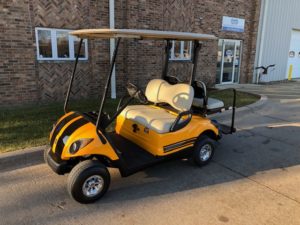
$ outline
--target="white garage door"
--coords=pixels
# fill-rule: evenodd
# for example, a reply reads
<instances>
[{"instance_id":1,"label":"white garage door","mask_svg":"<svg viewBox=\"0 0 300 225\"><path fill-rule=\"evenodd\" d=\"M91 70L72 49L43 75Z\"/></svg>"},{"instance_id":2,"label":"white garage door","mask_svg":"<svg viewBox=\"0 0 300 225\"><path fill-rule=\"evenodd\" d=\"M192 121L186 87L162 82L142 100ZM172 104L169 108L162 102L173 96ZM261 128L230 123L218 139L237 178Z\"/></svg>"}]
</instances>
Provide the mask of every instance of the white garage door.
<instances>
[{"instance_id":1,"label":"white garage door","mask_svg":"<svg viewBox=\"0 0 300 225\"><path fill-rule=\"evenodd\" d=\"M290 48L289 54L288 65L287 77L288 79L290 74L291 78L300 78L300 31L297 31L293 30L292 33Z\"/></svg>"}]
</instances>

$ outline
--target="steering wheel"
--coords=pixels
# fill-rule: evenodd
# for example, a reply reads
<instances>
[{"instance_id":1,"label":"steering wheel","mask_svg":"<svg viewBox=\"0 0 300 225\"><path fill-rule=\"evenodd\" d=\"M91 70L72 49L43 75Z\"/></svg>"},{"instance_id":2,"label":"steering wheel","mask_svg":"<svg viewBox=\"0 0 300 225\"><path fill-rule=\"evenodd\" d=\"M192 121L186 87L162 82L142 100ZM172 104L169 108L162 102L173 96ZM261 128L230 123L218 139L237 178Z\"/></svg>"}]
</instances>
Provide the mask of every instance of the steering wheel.
<instances>
[{"instance_id":1,"label":"steering wheel","mask_svg":"<svg viewBox=\"0 0 300 225\"><path fill-rule=\"evenodd\" d=\"M148 102L148 100L143 91L135 85L129 82L128 81L126 88L130 97L135 98L141 102L143 104L147 104Z\"/></svg>"}]
</instances>

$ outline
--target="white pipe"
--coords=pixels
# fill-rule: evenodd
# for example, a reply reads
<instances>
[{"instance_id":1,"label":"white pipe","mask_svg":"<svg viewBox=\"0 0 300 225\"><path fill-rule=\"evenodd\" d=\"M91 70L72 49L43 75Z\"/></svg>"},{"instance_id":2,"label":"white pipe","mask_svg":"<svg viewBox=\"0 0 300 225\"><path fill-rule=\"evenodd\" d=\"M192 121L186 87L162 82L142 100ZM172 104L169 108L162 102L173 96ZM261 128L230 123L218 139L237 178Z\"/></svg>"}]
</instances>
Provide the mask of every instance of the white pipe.
<instances>
[{"instance_id":1,"label":"white pipe","mask_svg":"<svg viewBox=\"0 0 300 225\"><path fill-rule=\"evenodd\" d=\"M109 21L110 29L114 29L115 27L115 4L114 0L109 0ZM115 66L114 66L111 79L111 97L112 99L116 99L116 71ZM111 38L110 41L110 58L112 59L115 47L115 39Z\"/></svg>"},{"instance_id":2,"label":"white pipe","mask_svg":"<svg viewBox=\"0 0 300 225\"><path fill-rule=\"evenodd\" d=\"M262 63L263 47L264 49L265 35L266 25L269 1L270 0L263 0L262 3L260 15L260 22L258 34L257 39L257 53L258 51L256 63L255 67L256 66L263 66ZM259 81L259 75L261 71L257 70L257 71L255 70L254 74L256 74L254 83L258 83Z\"/></svg>"}]
</instances>

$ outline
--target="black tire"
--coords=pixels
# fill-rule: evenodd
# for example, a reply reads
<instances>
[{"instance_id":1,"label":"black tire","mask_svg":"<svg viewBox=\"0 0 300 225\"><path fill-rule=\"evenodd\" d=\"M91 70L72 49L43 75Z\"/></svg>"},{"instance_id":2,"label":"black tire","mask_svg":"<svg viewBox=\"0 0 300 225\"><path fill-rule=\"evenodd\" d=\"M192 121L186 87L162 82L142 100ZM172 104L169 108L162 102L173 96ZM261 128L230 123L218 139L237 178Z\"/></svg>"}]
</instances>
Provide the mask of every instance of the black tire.
<instances>
[{"instance_id":1,"label":"black tire","mask_svg":"<svg viewBox=\"0 0 300 225\"><path fill-rule=\"evenodd\" d=\"M70 173L68 177L68 187L67 185L68 192L72 198L81 203L90 203L94 202L102 197L107 191L109 187L110 183L110 176L109 172L105 166L98 161L90 160L85 161L81 162L74 167ZM83 187L85 183L88 179L97 179L101 179L102 185L99 191L94 195L89 196L84 193Z\"/></svg>"},{"instance_id":2,"label":"black tire","mask_svg":"<svg viewBox=\"0 0 300 225\"><path fill-rule=\"evenodd\" d=\"M49 153L51 150L51 148L49 147L45 149L43 154L44 162L48 164L48 162L47 157Z\"/></svg>"},{"instance_id":3,"label":"black tire","mask_svg":"<svg viewBox=\"0 0 300 225\"><path fill-rule=\"evenodd\" d=\"M210 162L214 155L215 149L215 141L205 135L199 137L194 146L194 148L193 159L196 164L201 167L208 164ZM206 151L204 150L208 151L207 155L203 154L203 151Z\"/></svg>"}]
</instances>

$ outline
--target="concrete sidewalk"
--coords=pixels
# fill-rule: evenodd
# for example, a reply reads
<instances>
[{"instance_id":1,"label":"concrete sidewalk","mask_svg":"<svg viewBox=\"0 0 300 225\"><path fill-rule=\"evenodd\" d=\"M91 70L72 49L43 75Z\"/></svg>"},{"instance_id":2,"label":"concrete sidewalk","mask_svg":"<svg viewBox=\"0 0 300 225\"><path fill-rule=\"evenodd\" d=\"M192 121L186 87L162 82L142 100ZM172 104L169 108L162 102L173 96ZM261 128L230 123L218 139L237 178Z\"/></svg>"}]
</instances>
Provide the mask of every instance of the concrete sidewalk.
<instances>
[{"instance_id":1,"label":"concrete sidewalk","mask_svg":"<svg viewBox=\"0 0 300 225\"><path fill-rule=\"evenodd\" d=\"M216 88L223 89L230 88L234 88L238 90L252 93L261 95L265 95L274 100L287 99L300 99L300 80L295 80L291 82L288 82L279 83L271 84L258 85L254 84L237 84L221 85L217 85Z\"/></svg>"}]
</instances>

